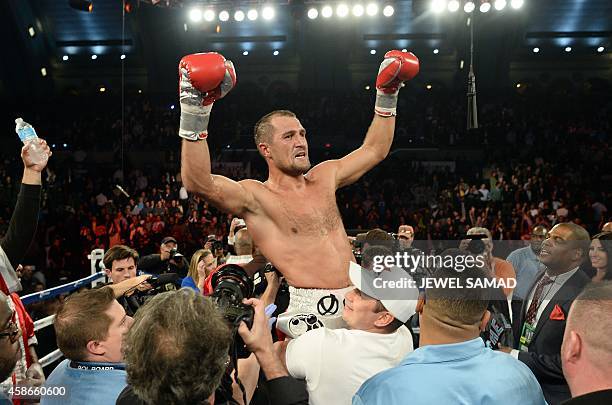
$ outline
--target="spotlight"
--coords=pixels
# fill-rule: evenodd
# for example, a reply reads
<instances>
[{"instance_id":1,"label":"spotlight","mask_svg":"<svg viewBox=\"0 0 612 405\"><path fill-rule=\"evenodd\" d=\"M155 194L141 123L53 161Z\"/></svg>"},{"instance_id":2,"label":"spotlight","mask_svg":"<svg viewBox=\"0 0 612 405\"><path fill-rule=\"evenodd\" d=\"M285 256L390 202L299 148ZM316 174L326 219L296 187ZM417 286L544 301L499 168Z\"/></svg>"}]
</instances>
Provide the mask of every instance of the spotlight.
<instances>
[{"instance_id":1,"label":"spotlight","mask_svg":"<svg viewBox=\"0 0 612 405\"><path fill-rule=\"evenodd\" d=\"M503 10L506 6L507 4L506 0L495 0L494 4L494 8L499 11Z\"/></svg>"},{"instance_id":2,"label":"spotlight","mask_svg":"<svg viewBox=\"0 0 612 405\"><path fill-rule=\"evenodd\" d=\"M537 53L541 50L537 47L534 47L533 50L534 53Z\"/></svg>"},{"instance_id":3,"label":"spotlight","mask_svg":"<svg viewBox=\"0 0 612 405\"><path fill-rule=\"evenodd\" d=\"M318 16L318 10L315 8L310 8L307 13L308 18L311 19L316 19Z\"/></svg>"},{"instance_id":4,"label":"spotlight","mask_svg":"<svg viewBox=\"0 0 612 405\"><path fill-rule=\"evenodd\" d=\"M270 20L274 18L275 14L274 8L273 8L270 6L265 6L262 11L262 17L266 20Z\"/></svg>"},{"instance_id":5,"label":"spotlight","mask_svg":"<svg viewBox=\"0 0 612 405\"><path fill-rule=\"evenodd\" d=\"M248 56L249 54L249 53L246 49L245 52L244 50L242 54L245 56Z\"/></svg>"},{"instance_id":6,"label":"spotlight","mask_svg":"<svg viewBox=\"0 0 612 405\"><path fill-rule=\"evenodd\" d=\"M439 49L435 48L437 49L434 49L433 52L434 54L438 54L439 53Z\"/></svg>"},{"instance_id":7,"label":"spotlight","mask_svg":"<svg viewBox=\"0 0 612 405\"><path fill-rule=\"evenodd\" d=\"M432 85L431 84L427 84L426 87L427 90L431 90L432 89Z\"/></svg>"},{"instance_id":8,"label":"spotlight","mask_svg":"<svg viewBox=\"0 0 612 405\"><path fill-rule=\"evenodd\" d=\"M355 17L359 17L363 16L364 12L364 8L363 5L359 4L355 4L352 9L352 13Z\"/></svg>"},{"instance_id":9,"label":"spotlight","mask_svg":"<svg viewBox=\"0 0 612 405\"><path fill-rule=\"evenodd\" d=\"M91 1L81 0L69 0L69 4L71 8L81 11L90 12L92 12L93 8L93 5Z\"/></svg>"},{"instance_id":10,"label":"spotlight","mask_svg":"<svg viewBox=\"0 0 612 405\"><path fill-rule=\"evenodd\" d=\"M322 17L327 18L331 17L333 13L332 7L328 5L327 5L322 8L321 13Z\"/></svg>"},{"instance_id":11,"label":"spotlight","mask_svg":"<svg viewBox=\"0 0 612 405\"><path fill-rule=\"evenodd\" d=\"M98 56L96 54L92 54L91 57L92 60L96 60Z\"/></svg>"},{"instance_id":12,"label":"spotlight","mask_svg":"<svg viewBox=\"0 0 612 405\"><path fill-rule=\"evenodd\" d=\"M203 15L205 20L209 22L213 21L215 18L215 13L212 9L208 9L204 11Z\"/></svg>"},{"instance_id":13,"label":"spotlight","mask_svg":"<svg viewBox=\"0 0 612 405\"><path fill-rule=\"evenodd\" d=\"M47 75L47 71L45 67L42 67L40 71L41 71L41 75L44 77L48 76Z\"/></svg>"},{"instance_id":14,"label":"spotlight","mask_svg":"<svg viewBox=\"0 0 612 405\"><path fill-rule=\"evenodd\" d=\"M469 1L465 3L464 7L464 11L467 13L471 13L474 11L475 7L475 3L473 1Z\"/></svg>"},{"instance_id":15,"label":"spotlight","mask_svg":"<svg viewBox=\"0 0 612 405\"><path fill-rule=\"evenodd\" d=\"M274 50L273 53L274 56L278 56L279 55L279 51L278 50Z\"/></svg>"},{"instance_id":16,"label":"spotlight","mask_svg":"<svg viewBox=\"0 0 612 405\"><path fill-rule=\"evenodd\" d=\"M366 85L365 88L365 90L370 90L370 86L368 85Z\"/></svg>"},{"instance_id":17,"label":"spotlight","mask_svg":"<svg viewBox=\"0 0 612 405\"><path fill-rule=\"evenodd\" d=\"M191 21L195 22L199 22L201 21L203 16L202 14L202 10L198 8L192 8L189 13L189 17Z\"/></svg>"},{"instance_id":18,"label":"spotlight","mask_svg":"<svg viewBox=\"0 0 612 405\"><path fill-rule=\"evenodd\" d=\"M524 0L511 0L511 7L514 9L519 9L523 6L524 2Z\"/></svg>"},{"instance_id":19,"label":"spotlight","mask_svg":"<svg viewBox=\"0 0 612 405\"><path fill-rule=\"evenodd\" d=\"M460 4L458 0L452 0L448 2L448 10L451 12L455 12L459 10Z\"/></svg>"},{"instance_id":20,"label":"spotlight","mask_svg":"<svg viewBox=\"0 0 612 405\"><path fill-rule=\"evenodd\" d=\"M244 20L245 16L245 13L241 10L237 10L234 14L234 20L239 22Z\"/></svg>"},{"instance_id":21,"label":"spotlight","mask_svg":"<svg viewBox=\"0 0 612 405\"><path fill-rule=\"evenodd\" d=\"M127 57L126 56L125 54L121 54L120 59L123 60Z\"/></svg>"},{"instance_id":22,"label":"spotlight","mask_svg":"<svg viewBox=\"0 0 612 405\"><path fill-rule=\"evenodd\" d=\"M405 48L404 47L401 51L405 53L406 52L407 52L409 51Z\"/></svg>"},{"instance_id":23,"label":"spotlight","mask_svg":"<svg viewBox=\"0 0 612 405\"><path fill-rule=\"evenodd\" d=\"M435 13L439 13L443 12L446 8L446 0L432 0L431 3L431 10Z\"/></svg>"},{"instance_id":24,"label":"spotlight","mask_svg":"<svg viewBox=\"0 0 612 405\"><path fill-rule=\"evenodd\" d=\"M606 49L602 46L601 46L597 48L597 52L600 53L601 53Z\"/></svg>"},{"instance_id":25,"label":"spotlight","mask_svg":"<svg viewBox=\"0 0 612 405\"><path fill-rule=\"evenodd\" d=\"M568 53L572 51L572 48L569 46L568 45L565 49L565 53L566 52Z\"/></svg>"},{"instance_id":26,"label":"spotlight","mask_svg":"<svg viewBox=\"0 0 612 405\"><path fill-rule=\"evenodd\" d=\"M370 52L371 55L375 55L376 54L376 50L375 49L371 49Z\"/></svg>"},{"instance_id":27,"label":"spotlight","mask_svg":"<svg viewBox=\"0 0 612 405\"><path fill-rule=\"evenodd\" d=\"M229 12L226 10L222 10L219 14L219 20L223 22L225 22L229 20Z\"/></svg>"},{"instance_id":28,"label":"spotlight","mask_svg":"<svg viewBox=\"0 0 612 405\"><path fill-rule=\"evenodd\" d=\"M383 15L386 17L390 17L394 14L394 10L393 6L389 5L388 5L383 8Z\"/></svg>"},{"instance_id":29,"label":"spotlight","mask_svg":"<svg viewBox=\"0 0 612 405\"><path fill-rule=\"evenodd\" d=\"M255 9L250 9L247 14L247 18L252 21L256 20L258 17L258 11Z\"/></svg>"},{"instance_id":30,"label":"spotlight","mask_svg":"<svg viewBox=\"0 0 612 405\"><path fill-rule=\"evenodd\" d=\"M138 91L138 94L142 94L142 90L140 88Z\"/></svg>"},{"instance_id":31,"label":"spotlight","mask_svg":"<svg viewBox=\"0 0 612 405\"><path fill-rule=\"evenodd\" d=\"M521 83L517 83L516 86L516 88L520 88L521 87Z\"/></svg>"},{"instance_id":32,"label":"spotlight","mask_svg":"<svg viewBox=\"0 0 612 405\"><path fill-rule=\"evenodd\" d=\"M34 37L36 33L33 27L31 26L29 27L28 28L28 32L30 37Z\"/></svg>"},{"instance_id":33,"label":"spotlight","mask_svg":"<svg viewBox=\"0 0 612 405\"><path fill-rule=\"evenodd\" d=\"M366 8L366 13L370 16L375 16L378 12L378 5L375 3L369 3Z\"/></svg>"},{"instance_id":34,"label":"spotlight","mask_svg":"<svg viewBox=\"0 0 612 405\"><path fill-rule=\"evenodd\" d=\"M102 86L102 87L99 88L99 92L103 93L104 92L106 91L106 88Z\"/></svg>"},{"instance_id":35,"label":"spotlight","mask_svg":"<svg viewBox=\"0 0 612 405\"><path fill-rule=\"evenodd\" d=\"M483 2L480 6L479 10L480 10L481 13L485 13L489 11L491 7L491 4L488 2Z\"/></svg>"},{"instance_id":36,"label":"spotlight","mask_svg":"<svg viewBox=\"0 0 612 405\"><path fill-rule=\"evenodd\" d=\"M346 4L342 3L337 6L336 13L339 18L343 18L347 16L349 12L348 6Z\"/></svg>"},{"instance_id":37,"label":"spotlight","mask_svg":"<svg viewBox=\"0 0 612 405\"><path fill-rule=\"evenodd\" d=\"M174 104L170 106L170 109L173 110L175 109L175 105Z\"/></svg>"},{"instance_id":38,"label":"spotlight","mask_svg":"<svg viewBox=\"0 0 612 405\"><path fill-rule=\"evenodd\" d=\"M65 61L69 60L69 56L67 55L63 55L62 60Z\"/></svg>"}]
</instances>

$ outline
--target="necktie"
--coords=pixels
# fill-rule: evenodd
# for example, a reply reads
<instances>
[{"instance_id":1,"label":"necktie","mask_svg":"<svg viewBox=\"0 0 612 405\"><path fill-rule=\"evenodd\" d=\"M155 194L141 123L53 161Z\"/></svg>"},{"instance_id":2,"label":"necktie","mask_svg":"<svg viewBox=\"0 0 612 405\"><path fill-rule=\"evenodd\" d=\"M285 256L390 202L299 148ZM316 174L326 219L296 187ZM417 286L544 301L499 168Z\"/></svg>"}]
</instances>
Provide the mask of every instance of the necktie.
<instances>
[{"instance_id":1,"label":"necktie","mask_svg":"<svg viewBox=\"0 0 612 405\"><path fill-rule=\"evenodd\" d=\"M540 304L540 300L545 286L551 284L554 280L549 277L545 274L539 281L536 288L532 301L528 309L526 317L526 322L533 325L535 320L538 308Z\"/></svg>"}]
</instances>

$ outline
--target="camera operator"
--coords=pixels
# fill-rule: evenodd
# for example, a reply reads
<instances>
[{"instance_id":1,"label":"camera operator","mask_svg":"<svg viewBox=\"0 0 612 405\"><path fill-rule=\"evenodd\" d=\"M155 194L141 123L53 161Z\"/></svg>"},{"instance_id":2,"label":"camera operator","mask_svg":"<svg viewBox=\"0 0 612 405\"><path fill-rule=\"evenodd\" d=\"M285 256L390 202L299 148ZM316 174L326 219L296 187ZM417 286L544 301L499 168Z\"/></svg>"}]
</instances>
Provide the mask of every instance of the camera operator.
<instances>
[{"instance_id":1,"label":"camera operator","mask_svg":"<svg viewBox=\"0 0 612 405\"><path fill-rule=\"evenodd\" d=\"M177 273L182 279L187 275L188 263L185 257L177 251L177 242L175 238L169 236L162 239L160 246L160 254L153 254L142 257L139 264L139 269L144 272L154 274Z\"/></svg>"},{"instance_id":2,"label":"camera operator","mask_svg":"<svg viewBox=\"0 0 612 405\"><path fill-rule=\"evenodd\" d=\"M58 347L66 358L53 371L45 384L50 387L62 386L66 388L67 396L46 396L42 398L41 405L57 405L86 404L109 405L114 404L120 392L126 385L126 374L123 362L122 345L123 337L132 324L133 320L116 301L112 290L108 286L96 289L86 290L69 296L56 314L54 326L56 333Z\"/></svg>"}]
</instances>

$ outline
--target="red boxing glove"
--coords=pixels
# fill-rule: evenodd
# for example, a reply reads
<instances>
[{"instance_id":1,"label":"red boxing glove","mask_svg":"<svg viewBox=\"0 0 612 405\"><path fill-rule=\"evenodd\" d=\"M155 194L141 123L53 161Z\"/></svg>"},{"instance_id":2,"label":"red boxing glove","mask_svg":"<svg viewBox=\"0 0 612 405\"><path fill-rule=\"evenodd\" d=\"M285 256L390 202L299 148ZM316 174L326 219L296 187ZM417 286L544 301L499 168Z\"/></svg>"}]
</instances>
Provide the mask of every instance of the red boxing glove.
<instances>
[{"instance_id":1,"label":"red boxing glove","mask_svg":"<svg viewBox=\"0 0 612 405\"><path fill-rule=\"evenodd\" d=\"M210 112L215 101L223 97L236 85L236 74L233 64L217 52L192 54L183 57L179 64L179 84L181 111L181 118L179 135L187 139L194 140L206 138Z\"/></svg>"},{"instance_id":2,"label":"red boxing glove","mask_svg":"<svg viewBox=\"0 0 612 405\"><path fill-rule=\"evenodd\" d=\"M418 74L419 70L419 59L412 53L393 50L386 53L383 61L380 66L376 82L377 94L375 109L376 114L387 117L396 115L397 98L399 90L403 86L403 82L410 80Z\"/></svg>"}]
</instances>

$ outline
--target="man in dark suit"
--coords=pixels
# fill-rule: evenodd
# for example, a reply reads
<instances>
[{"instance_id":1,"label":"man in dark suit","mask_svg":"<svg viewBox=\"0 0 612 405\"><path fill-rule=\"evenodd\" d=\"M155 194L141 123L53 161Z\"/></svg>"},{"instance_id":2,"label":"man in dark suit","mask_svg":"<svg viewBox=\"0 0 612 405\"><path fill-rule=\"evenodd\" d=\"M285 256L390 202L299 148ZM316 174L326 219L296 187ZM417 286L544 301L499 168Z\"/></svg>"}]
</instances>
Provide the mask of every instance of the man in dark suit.
<instances>
[{"instance_id":1,"label":"man in dark suit","mask_svg":"<svg viewBox=\"0 0 612 405\"><path fill-rule=\"evenodd\" d=\"M540 383L548 404L557 404L570 398L570 392L562 371L560 351L566 324L566 318L572 303L590 279L579 269L580 264L587 258L590 241L588 232L574 223L561 223L552 228L543 244L540 253L540 259L547 269L536 275L534 282L528 291L525 300L513 304L513 325L515 340L515 349L501 348L520 360L530 368Z\"/></svg>"},{"instance_id":2,"label":"man in dark suit","mask_svg":"<svg viewBox=\"0 0 612 405\"><path fill-rule=\"evenodd\" d=\"M612 280L589 284L573 303L568 318L561 353L564 374L568 382L573 398L563 405L612 404L612 340L610 336L612 328Z\"/></svg>"}]
</instances>

